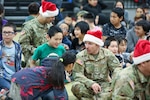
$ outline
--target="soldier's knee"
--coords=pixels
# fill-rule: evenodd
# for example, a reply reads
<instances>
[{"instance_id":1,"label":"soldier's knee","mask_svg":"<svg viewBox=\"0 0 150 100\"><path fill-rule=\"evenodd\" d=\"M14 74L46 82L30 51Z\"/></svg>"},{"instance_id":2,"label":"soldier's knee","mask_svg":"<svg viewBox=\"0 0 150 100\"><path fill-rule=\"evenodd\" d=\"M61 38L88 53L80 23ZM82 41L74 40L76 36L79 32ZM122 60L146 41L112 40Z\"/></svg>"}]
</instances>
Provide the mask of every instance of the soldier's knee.
<instances>
[{"instance_id":1,"label":"soldier's knee","mask_svg":"<svg viewBox=\"0 0 150 100\"><path fill-rule=\"evenodd\" d=\"M90 93L90 92L86 87L84 84L80 83L74 83L72 86L71 90L74 95L79 99L81 99L81 97L85 97L89 98L93 97L92 93Z\"/></svg>"},{"instance_id":2,"label":"soldier's knee","mask_svg":"<svg viewBox=\"0 0 150 100\"><path fill-rule=\"evenodd\" d=\"M80 84L82 83L77 82L73 84L71 89L72 93L76 96L77 95L80 93L80 89L82 85Z\"/></svg>"}]
</instances>

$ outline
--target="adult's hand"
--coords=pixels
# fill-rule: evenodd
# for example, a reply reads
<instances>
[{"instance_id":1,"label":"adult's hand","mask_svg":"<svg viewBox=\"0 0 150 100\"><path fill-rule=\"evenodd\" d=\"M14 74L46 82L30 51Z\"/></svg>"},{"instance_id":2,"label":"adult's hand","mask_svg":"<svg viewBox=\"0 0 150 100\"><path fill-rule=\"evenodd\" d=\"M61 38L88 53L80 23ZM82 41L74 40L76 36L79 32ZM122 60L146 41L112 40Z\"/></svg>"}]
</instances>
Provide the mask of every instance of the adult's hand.
<instances>
[{"instance_id":1,"label":"adult's hand","mask_svg":"<svg viewBox=\"0 0 150 100\"><path fill-rule=\"evenodd\" d=\"M97 83L93 83L95 84L92 84L91 88L92 88L95 94L96 94L101 91L101 86Z\"/></svg>"}]
</instances>

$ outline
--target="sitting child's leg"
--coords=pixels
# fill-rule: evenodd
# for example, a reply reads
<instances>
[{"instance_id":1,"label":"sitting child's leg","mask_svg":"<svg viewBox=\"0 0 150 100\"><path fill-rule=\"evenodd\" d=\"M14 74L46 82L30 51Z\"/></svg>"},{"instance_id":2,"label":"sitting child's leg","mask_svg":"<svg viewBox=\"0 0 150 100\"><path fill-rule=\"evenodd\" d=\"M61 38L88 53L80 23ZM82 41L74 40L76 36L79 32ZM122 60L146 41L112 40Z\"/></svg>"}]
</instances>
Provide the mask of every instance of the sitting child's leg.
<instances>
[{"instance_id":1,"label":"sitting child's leg","mask_svg":"<svg viewBox=\"0 0 150 100\"><path fill-rule=\"evenodd\" d=\"M15 83L12 82L11 84L9 96L11 98L14 100L22 100L20 94L20 86Z\"/></svg>"},{"instance_id":2,"label":"sitting child's leg","mask_svg":"<svg viewBox=\"0 0 150 100\"><path fill-rule=\"evenodd\" d=\"M12 83L8 80L4 78L0 78L0 87L1 89L5 89L9 90L10 89L10 85Z\"/></svg>"}]
</instances>

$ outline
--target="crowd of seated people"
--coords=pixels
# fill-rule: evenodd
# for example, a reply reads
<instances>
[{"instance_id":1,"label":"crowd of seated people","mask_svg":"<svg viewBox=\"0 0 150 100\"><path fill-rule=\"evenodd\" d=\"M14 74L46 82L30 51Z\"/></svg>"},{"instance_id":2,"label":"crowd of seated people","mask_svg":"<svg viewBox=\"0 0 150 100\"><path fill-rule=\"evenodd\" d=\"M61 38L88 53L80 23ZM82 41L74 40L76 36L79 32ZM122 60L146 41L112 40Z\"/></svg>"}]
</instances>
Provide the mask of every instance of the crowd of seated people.
<instances>
[{"instance_id":1,"label":"crowd of seated people","mask_svg":"<svg viewBox=\"0 0 150 100\"><path fill-rule=\"evenodd\" d=\"M142 40L150 40L150 21L149 23L150 16L148 12L149 8L146 6L142 5L135 9L135 15L134 19L128 19L130 18L127 10L125 10L124 4L123 0L116 0L112 9L109 16L105 15L102 11L103 9L107 8L107 4L106 4L101 0L73 0L72 3L74 3L74 14L70 13L65 14L65 16L60 15L61 4L57 4L50 2L52 0L41 0L41 6L39 3L33 2L28 6L29 8L30 14L36 14L35 16L29 15L25 21L22 26L21 32L18 32L19 36L18 43L13 40L13 38L16 34L15 28L10 24L4 24L0 25L2 31L1 33L2 39L0 42L0 59L2 63L0 63L0 99L5 98L12 98L7 95L12 87L11 82L16 80L11 80L11 76L15 73L26 68L37 68L42 65L43 60L50 57L52 59L56 57L61 58L63 54L68 51L74 53L77 58L75 62L69 62L70 70L64 68L64 83L77 82L77 83L73 84L72 91L75 96L79 99L88 100L95 100L92 98L100 98L107 97L101 94L97 95L101 90L105 93L110 89L110 84L117 76L123 70L134 65L136 60L134 59L135 55L134 51L138 42ZM40 92L36 98L40 98L44 100L53 100L56 92L55 89L58 89L60 87L54 87L53 93L47 91L41 96ZM32 87L33 91L31 91L36 93L37 86ZM65 95L61 91L61 96L66 96L66 89L64 89ZM150 60L149 57L145 56L149 59L144 58L143 62L144 61ZM24 55L25 59L23 61L20 55ZM24 100L29 99L23 97L21 93L20 98L24 98ZM146 93L145 100L150 97ZM58 14L62 18L55 18ZM64 64L63 59L58 60ZM77 90L83 89L83 93ZM106 87L106 91L101 86ZM89 91L89 86L93 90ZM86 90L89 93L84 94ZM36 7L36 11L32 10ZM24 62L23 66L20 62ZM98 71L102 72L103 74L99 73ZM78 82L83 83L79 85ZM84 78L87 82L83 81ZM4 22L2 18L1 16L2 22ZM82 86L87 88L81 88ZM83 99L82 96L86 96ZM98 64L101 65L99 68ZM32 5L34 7L31 9ZM57 21L54 23L55 19ZM57 79L53 81L58 81ZM131 82L131 87L133 86ZM150 87L147 85L148 89ZM116 81L113 83L117 83ZM0 9L1 12L1 6Z\"/></svg>"}]
</instances>

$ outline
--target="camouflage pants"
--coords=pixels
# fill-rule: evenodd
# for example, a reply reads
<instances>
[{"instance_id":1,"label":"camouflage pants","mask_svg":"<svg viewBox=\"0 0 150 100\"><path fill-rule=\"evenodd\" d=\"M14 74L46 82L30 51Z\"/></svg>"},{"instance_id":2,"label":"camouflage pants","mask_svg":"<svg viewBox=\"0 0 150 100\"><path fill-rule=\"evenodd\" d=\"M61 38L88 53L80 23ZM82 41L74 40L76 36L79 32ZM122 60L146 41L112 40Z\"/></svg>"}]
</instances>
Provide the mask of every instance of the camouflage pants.
<instances>
[{"instance_id":1,"label":"camouflage pants","mask_svg":"<svg viewBox=\"0 0 150 100\"><path fill-rule=\"evenodd\" d=\"M20 94L20 86L13 82L11 82L11 84L9 96L14 100L22 100Z\"/></svg>"},{"instance_id":2,"label":"camouflage pants","mask_svg":"<svg viewBox=\"0 0 150 100\"><path fill-rule=\"evenodd\" d=\"M11 98L14 100L22 100L20 94L20 87L17 83L11 82L11 84L9 96ZM36 100L42 100L40 97Z\"/></svg>"},{"instance_id":3,"label":"camouflage pants","mask_svg":"<svg viewBox=\"0 0 150 100\"><path fill-rule=\"evenodd\" d=\"M101 92L97 94L94 94L93 90L89 89L83 84L79 82L75 82L72 86L71 90L74 95L80 100L111 100L111 91L110 87L103 88Z\"/></svg>"}]
</instances>

